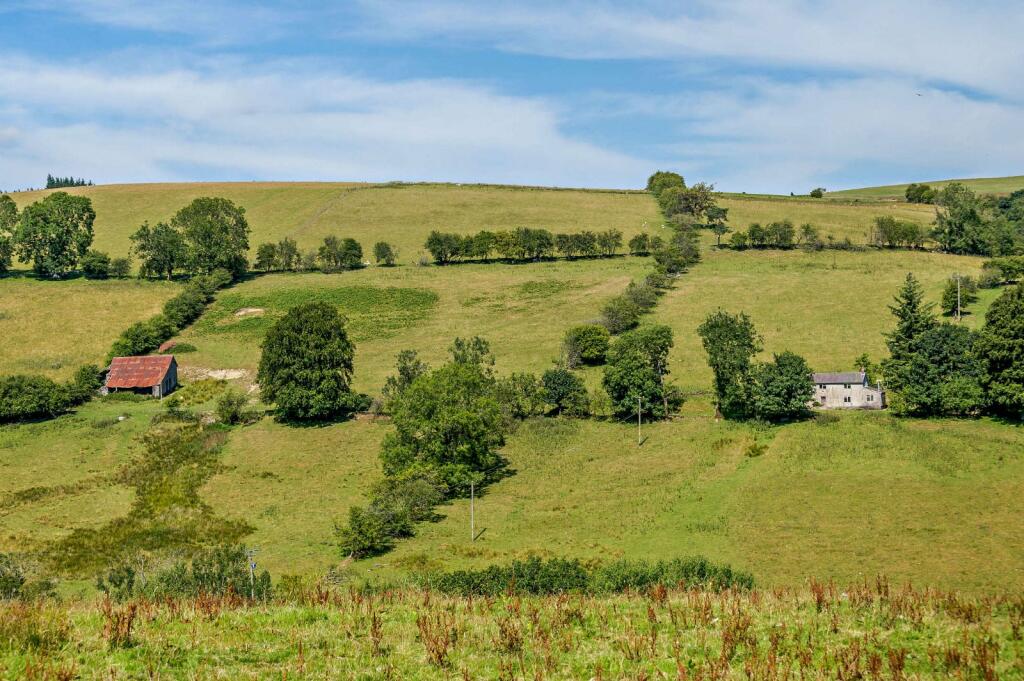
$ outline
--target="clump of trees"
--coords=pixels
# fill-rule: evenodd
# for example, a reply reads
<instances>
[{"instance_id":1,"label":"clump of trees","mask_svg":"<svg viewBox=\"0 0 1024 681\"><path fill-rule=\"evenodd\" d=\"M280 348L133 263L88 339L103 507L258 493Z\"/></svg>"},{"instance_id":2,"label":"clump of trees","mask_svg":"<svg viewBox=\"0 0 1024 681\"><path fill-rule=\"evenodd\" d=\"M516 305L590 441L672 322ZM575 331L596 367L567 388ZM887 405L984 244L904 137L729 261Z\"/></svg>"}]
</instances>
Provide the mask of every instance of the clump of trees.
<instances>
[{"instance_id":1,"label":"clump of trees","mask_svg":"<svg viewBox=\"0 0 1024 681\"><path fill-rule=\"evenodd\" d=\"M0 376L0 423L52 418L66 412L70 409L89 400L102 385L100 368L93 365L83 365L76 372L71 380L65 383L58 383L46 377L35 375L22 375Z\"/></svg>"},{"instance_id":2,"label":"clump of trees","mask_svg":"<svg viewBox=\"0 0 1024 681\"><path fill-rule=\"evenodd\" d=\"M872 234L872 242L879 247L920 249L928 235L925 227L914 222L906 220L900 220L892 216L880 216L875 218Z\"/></svg>"},{"instance_id":3,"label":"clump of trees","mask_svg":"<svg viewBox=\"0 0 1024 681\"><path fill-rule=\"evenodd\" d=\"M717 409L725 418L736 419L753 418L771 422L781 422L804 418L809 412L808 405L813 395L813 386L810 368L802 357L788 351L775 355L771 362L754 362L754 358L763 348L763 342L749 317L745 313L731 314L723 310L718 310L706 318L698 330L713 373Z\"/></svg>"},{"instance_id":4,"label":"clump of trees","mask_svg":"<svg viewBox=\"0 0 1024 681\"><path fill-rule=\"evenodd\" d=\"M818 187L813 189L809 193L809 197L818 199L823 198L825 193L826 193L826 189L822 187Z\"/></svg>"},{"instance_id":5,"label":"clump of trees","mask_svg":"<svg viewBox=\"0 0 1024 681\"><path fill-rule=\"evenodd\" d=\"M598 232L588 231L555 235L550 230L521 227L511 231L481 231L474 235L467 235L432 231L425 242L424 246L436 263L441 265L470 260L488 261L495 255L506 261L535 261L550 258L558 254L570 259L614 256L623 246L623 236L621 230L611 229Z\"/></svg>"},{"instance_id":6,"label":"clump of trees","mask_svg":"<svg viewBox=\"0 0 1024 681\"><path fill-rule=\"evenodd\" d=\"M980 196L962 184L952 182L936 194L935 202L938 207L935 225L932 235L941 250L949 253L995 256L1018 255L1024 253L1024 190L1017 191L1007 197L999 198Z\"/></svg>"},{"instance_id":7,"label":"clump of trees","mask_svg":"<svg viewBox=\"0 0 1024 681\"><path fill-rule=\"evenodd\" d=\"M185 271L193 275L208 274L218 270L227 271L235 280L247 272L250 228L244 215L245 211L228 199L213 197L202 197L180 209L168 223L161 222L154 226L144 223L131 237L134 252L140 260L140 275L145 276L161 276L170 279L178 271Z\"/></svg>"},{"instance_id":8,"label":"clump of trees","mask_svg":"<svg viewBox=\"0 0 1024 681\"><path fill-rule=\"evenodd\" d=\"M375 260L378 265L389 267L394 266L396 262L398 253L396 249L390 244L384 241L380 241L374 244L373 252Z\"/></svg>"},{"instance_id":9,"label":"clump of trees","mask_svg":"<svg viewBox=\"0 0 1024 681\"><path fill-rule=\"evenodd\" d=\"M0 196L0 274L6 273L11 266L14 253L15 237L18 221L18 211L17 206L11 197L5 194Z\"/></svg>"},{"instance_id":10,"label":"clump of trees","mask_svg":"<svg viewBox=\"0 0 1024 681\"><path fill-rule=\"evenodd\" d=\"M320 421L339 417L369 407L369 397L353 392L351 388L355 345L349 340L344 320L334 306L321 302L313 302L293 307L271 327L264 340L258 370L258 380L263 401L275 405L279 416L284 420L305 421Z\"/></svg>"},{"instance_id":11,"label":"clump of trees","mask_svg":"<svg viewBox=\"0 0 1024 681\"><path fill-rule=\"evenodd\" d=\"M640 413L656 418L666 418L677 410L683 400L678 388L666 382L666 377L670 372L668 366L668 354L674 343L672 329L663 325L651 325L623 334L609 349L602 384L610 399L614 413L620 416Z\"/></svg>"},{"instance_id":12,"label":"clump of trees","mask_svg":"<svg viewBox=\"0 0 1024 681\"><path fill-rule=\"evenodd\" d=\"M931 204L935 203L937 192L927 184L911 183L905 190L905 197L908 203L927 204Z\"/></svg>"},{"instance_id":13,"label":"clump of trees","mask_svg":"<svg viewBox=\"0 0 1024 681\"><path fill-rule=\"evenodd\" d=\"M610 344L610 333L606 325L594 324L585 324L572 327L566 332L563 343L563 354L566 365L570 368L585 364L590 365L596 365L603 364Z\"/></svg>"},{"instance_id":14,"label":"clump of trees","mask_svg":"<svg viewBox=\"0 0 1024 681\"><path fill-rule=\"evenodd\" d=\"M82 178L76 178L72 176L62 177L56 177L49 173L47 176L45 188L50 189L78 187L85 186L93 186L93 182Z\"/></svg>"}]
</instances>

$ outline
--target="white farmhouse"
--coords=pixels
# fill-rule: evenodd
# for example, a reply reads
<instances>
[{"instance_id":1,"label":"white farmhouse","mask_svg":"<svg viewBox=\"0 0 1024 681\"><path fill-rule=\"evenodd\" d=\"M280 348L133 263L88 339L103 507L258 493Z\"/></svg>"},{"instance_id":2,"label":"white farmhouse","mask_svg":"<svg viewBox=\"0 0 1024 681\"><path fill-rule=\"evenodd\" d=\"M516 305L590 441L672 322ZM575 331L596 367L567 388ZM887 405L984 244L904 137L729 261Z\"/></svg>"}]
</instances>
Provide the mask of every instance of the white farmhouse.
<instances>
[{"instance_id":1,"label":"white farmhouse","mask_svg":"<svg viewBox=\"0 0 1024 681\"><path fill-rule=\"evenodd\" d=\"M866 372L813 373L815 388L814 398L810 406L825 409L882 409L885 405L885 392L878 386L873 387L868 385Z\"/></svg>"}]
</instances>

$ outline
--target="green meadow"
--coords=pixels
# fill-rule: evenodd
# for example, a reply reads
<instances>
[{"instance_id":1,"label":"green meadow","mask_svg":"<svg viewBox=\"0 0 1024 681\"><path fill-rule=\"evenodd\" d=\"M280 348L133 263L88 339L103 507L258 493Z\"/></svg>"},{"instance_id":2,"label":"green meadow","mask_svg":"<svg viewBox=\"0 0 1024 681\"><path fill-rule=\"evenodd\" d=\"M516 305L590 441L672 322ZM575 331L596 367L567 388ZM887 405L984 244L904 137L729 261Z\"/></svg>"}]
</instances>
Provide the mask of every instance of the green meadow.
<instances>
[{"instance_id":1,"label":"green meadow","mask_svg":"<svg viewBox=\"0 0 1024 681\"><path fill-rule=\"evenodd\" d=\"M458 568L535 555L601 559L702 554L753 572L761 584L798 585L811 576L853 581L884 573L897 580L976 591L1024 586L1024 531L1016 520L1024 509L1024 432L994 421L921 421L896 419L884 413L851 413L770 429L717 421L709 398L710 376L694 329L716 307L748 312L765 338L766 352L790 349L804 354L815 369L848 369L861 351L879 359L890 318L886 306L906 272L913 270L934 302L952 272L977 273L981 260L909 251L818 252L722 251L707 246L703 262L678 279L647 320L673 326L672 376L688 395L676 420L642 426L640 447L635 422L540 419L525 422L502 450L514 474L484 489L476 502L478 540L470 541L467 499L444 505L438 522L425 524L391 553L353 565L359 577L393 579L426 568ZM556 361L565 328L596 317L603 302L650 269L646 258L623 257L588 261L380 268L333 274L258 275L222 291L203 317L177 338L198 348L179 357L185 384L213 375L252 390L261 337L271 322L300 300L322 300L340 307L356 342L356 388L377 395L400 349L417 349L428 362L440 364L453 337L480 334L491 341L499 372L542 371ZM380 475L377 453L388 420L363 418L327 426L298 428L266 419L235 430L198 462L202 475L175 468L185 490L162 497L164 530L175 530L187 546L190 532L228 531L261 550L260 564L278 575L322 573L341 559L334 543L333 526ZM140 440L159 404L97 400L56 421L0 428L3 473L0 484L1 547L9 550L30 548L44 554L88 555L97 530L116 528L125 542L142 541L152 528L137 515L150 493L125 481L146 457ZM986 292L964 323L977 326L994 293ZM71 585L91 571L56 561ZM173 285L107 282L148 291L173 291ZM43 288L51 283L14 279L2 283ZM600 383L600 369L587 369L588 384ZM92 288L96 282L64 282Z\"/></svg>"}]
</instances>

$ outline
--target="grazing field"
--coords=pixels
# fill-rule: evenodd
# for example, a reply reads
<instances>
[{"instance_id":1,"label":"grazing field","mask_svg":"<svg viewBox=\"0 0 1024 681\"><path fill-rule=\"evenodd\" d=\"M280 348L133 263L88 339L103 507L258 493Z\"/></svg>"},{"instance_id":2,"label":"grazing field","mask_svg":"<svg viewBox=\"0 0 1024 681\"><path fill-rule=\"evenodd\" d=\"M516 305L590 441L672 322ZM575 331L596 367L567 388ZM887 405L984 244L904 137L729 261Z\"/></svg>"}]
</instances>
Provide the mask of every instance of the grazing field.
<instances>
[{"instance_id":1,"label":"grazing field","mask_svg":"<svg viewBox=\"0 0 1024 681\"><path fill-rule=\"evenodd\" d=\"M376 395L393 366L396 354L403 349L415 349L430 363L442 362L454 337L479 335L491 341L501 371L542 371L558 358L562 336L569 326L596 318L605 300L621 292L632 278L640 278L650 269L647 258L621 257L600 260L509 265L457 265L442 267L371 268L337 274L287 274L258 277L223 292L202 319L176 339L196 345L198 351L179 357L186 375L199 376L210 370L230 370L251 378L258 363L262 336L270 323L299 301L316 299L334 302L348 319L356 346L356 388Z\"/></svg>"},{"instance_id":2,"label":"grazing field","mask_svg":"<svg viewBox=\"0 0 1024 681\"><path fill-rule=\"evenodd\" d=\"M817 227L823 240L830 236L840 241L846 238L856 244L870 243L875 217L889 215L928 226L935 220L935 206L902 203L896 204L873 201L861 203L833 201L821 199L757 196L726 194L721 197L720 204L729 210L729 225L735 231L746 230L751 223L758 222L764 225L773 221L789 219L798 227L805 223L811 223Z\"/></svg>"},{"instance_id":3,"label":"grazing field","mask_svg":"<svg viewBox=\"0 0 1024 681\"><path fill-rule=\"evenodd\" d=\"M765 356L788 349L804 356L816 371L853 370L853 360L865 351L877 362L886 353L883 334L893 325L888 306L907 273L912 272L922 284L930 302L939 303L945 280L956 272L978 276L983 259L910 251L821 252L811 253L796 251L737 252L725 250L711 252L692 273L679 279L677 286L662 299L652 316L657 321L670 325L675 330L676 346L670 358L674 379L687 390L707 389L712 379L696 329L709 313L720 307L732 312L746 311L765 340ZM983 312L994 296L984 290L985 296L964 319L966 324L977 327L983 320Z\"/></svg>"},{"instance_id":4,"label":"grazing field","mask_svg":"<svg viewBox=\"0 0 1024 681\"><path fill-rule=\"evenodd\" d=\"M1024 176L1009 176L992 178L976 178L953 180L923 181L919 183L927 184L935 189L939 189L953 182L959 182L979 193L996 194L1008 194L1024 187ZM845 199L854 199L900 201L905 200L905 191L907 184L860 188L826 193L826 197L835 197Z\"/></svg>"},{"instance_id":5,"label":"grazing field","mask_svg":"<svg viewBox=\"0 0 1024 681\"><path fill-rule=\"evenodd\" d=\"M37 606L0 603L0 634L14 645L0 646L0 674L14 678L206 678L315 679L358 678L413 679L747 679L803 678L874 679L1009 679L1024 674L1021 633L1024 605L1013 594L981 599L954 593L912 589L875 579L853 585L816 584L801 589L716 592L693 589L654 590L646 594L589 596L574 594L480 598L451 597L409 589L366 595L357 591L310 593L273 603L247 605L234 598L210 598L105 606L95 602Z\"/></svg>"},{"instance_id":6,"label":"grazing field","mask_svg":"<svg viewBox=\"0 0 1024 681\"><path fill-rule=\"evenodd\" d=\"M510 229L521 226L541 227L556 231L622 229L627 239L646 224L660 224L660 216L650 196L643 192L564 190L503 186L447 185L376 185L349 183L195 183L187 184L115 185L75 188L67 191L91 197L97 214L95 247L115 255L126 255L130 247L129 235L144 221L154 222L170 219L176 211L200 196L222 196L245 208L252 231L250 242L253 252L259 243L292 237L302 249L315 249L328 234L355 238L363 245L365 259L371 259L373 243L383 239L398 247L400 263L416 263L423 252L423 242L432 229L470 234L483 229ZM12 195L21 208L46 192L25 192Z\"/></svg>"},{"instance_id":7,"label":"grazing field","mask_svg":"<svg viewBox=\"0 0 1024 681\"><path fill-rule=\"evenodd\" d=\"M179 285L163 282L128 281L91 281L80 279L69 281L48 281L25 277L0 278L0 374L27 373L42 374L55 378L67 378L83 363L102 363L111 344L125 328L160 311L163 303L177 293Z\"/></svg>"}]
</instances>

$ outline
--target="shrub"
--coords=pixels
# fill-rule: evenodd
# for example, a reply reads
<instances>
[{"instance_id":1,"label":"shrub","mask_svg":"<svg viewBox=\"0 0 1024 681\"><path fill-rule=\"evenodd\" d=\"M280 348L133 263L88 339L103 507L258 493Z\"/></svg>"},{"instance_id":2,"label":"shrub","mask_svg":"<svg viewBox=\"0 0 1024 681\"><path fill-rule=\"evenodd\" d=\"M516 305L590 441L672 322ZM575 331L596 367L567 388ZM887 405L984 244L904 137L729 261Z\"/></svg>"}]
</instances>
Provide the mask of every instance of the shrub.
<instances>
[{"instance_id":1,"label":"shrub","mask_svg":"<svg viewBox=\"0 0 1024 681\"><path fill-rule=\"evenodd\" d=\"M556 368L545 371L542 377L543 392L546 402L554 407L560 415L575 416L585 416L588 411L589 404L587 391L582 379L567 369Z\"/></svg>"},{"instance_id":2,"label":"shrub","mask_svg":"<svg viewBox=\"0 0 1024 681\"><path fill-rule=\"evenodd\" d=\"M385 517L372 509L355 506L349 508L347 523L343 525L335 524L335 533L342 554L358 558L376 555L386 552L392 548L396 535L394 526L388 523Z\"/></svg>"},{"instance_id":3,"label":"shrub","mask_svg":"<svg viewBox=\"0 0 1024 681\"><path fill-rule=\"evenodd\" d=\"M69 398L74 404L81 404L92 398L99 390L103 386L102 371L98 366L92 365L83 365L77 369L71 382L68 386Z\"/></svg>"},{"instance_id":4,"label":"shrub","mask_svg":"<svg viewBox=\"0 0 1024 681\"><path fill-rule=\"evenodd\" d=\"M0 620L0 649L14 650L23 653L30 650L42 650L55 651L66 645L71 635L71 626L64 608L38 603L15 603L4 607ZM66 678L75 678L70 673Z\"/></svg>"},{"instance_id":5,"label":"shrub","mask_svg":"<svg viewBox=\"0 0 1024 681\"><path fill-rule=\"evenodd\" d=\"M13 375L0 378L0 422L12 422L40 418L49 418L65 412L72 404L71 395L68 388L42 376L26 375Z\"/></svg>"},{"instance_id":6,"label":"shrub","mask_svg":"<svg viewBox=\"0 0 1024 681\"><path fill-rule=\"evenodd\" d=\"M514 561L508 566L492 566L482 569L457 571L420 577L424 585L444 593L466 596L496 596L504 593L525 594L539 594L580 593L595 594L645 590L658 585L671 588L699 586L716 590L753 588L753 577L748 573L735 571L727 565L715 564L702 557L653 562L620 560L589 569L576 559L570 560L556 558L547 560L532 557L524 561Z\"/></svg>"},{"instance_id":7,"label":"shrub","mask_svg":"<svg viewBox=\"0 0 1024 681\"><path fill-rule=\"evenodd\" d=\"M635 327L639 323L640 309L631 299L624 295L620 295L611 299L602 309L602 323L612 335L616 335Z\"/></svg>"},{"instance_id":8,"label":"shrub","mask_svg":"<svg viewBox=\"0 0 1024 681\"><path fill-rule=\"evenodd\" d=\"M23 572L17 561L11 556L0 552L0 599L13 599L19 596L22 588L26 580Z\"/></svg>"},{"instance_id":9,"label":"shrub","mask_svg":"<svg viewBox=\"0 0 1024 681\"><path fill-rule=\"evenodd\" d=\"M250 576L249 556L244 546L236 545L222 545L200 552L189 561L182 561L158 573L145 590L152 595L160 597L194 597L202 595L222 596L233 594L258 600L267 600L272 594L271 578L266 570Z\"/></svg>"},{"instance_id":10,"label":"shrub","mask_svg":"<svg viewBox=\"0 0 1024 681\"><path fill-rule=\"evenodd\" d=\"M185 385L164 400L165 404L185 407L199 405L207 402L221 394L227 387L227 381L207 378L198 380Z\"/></svg>"},{"instance_id":11,"label":"shrub","mask_svg":"<svg viewBox=\"0 0 1024 681\"><path fill-rule=\"evenodd\" d=\"M811 198L823 198L825 192L824 188L819 187L811 190L809 194Z\"/></svg>"},{"instance_id":12,"label":"shrub","mask_svg":"<svg viewBox=\"0 0 1024 681\"><path fill-rule=\"evenodd\" d=\"M184 354L196 352L198 349L195 345L188 343L178 343L173 346L173 350L174 354Z\"/></svg>"},{"instance_id":13,"label":"shrub","mask_svg":"<svg viewBox=\"0 0 1024 681\"><path fill-rule=\"evenodd\" d=\"M523 419L542 414L545 407L545 401L541 384L535 375L528 373L514 373L510 376L499 380L495 383L495 395L509 419Z\"/></svg>"},{"instance_id":14,"label":"shrub","mask_svg":"<svg viewBox=\"0 0 1024 681\"><path fill-rule=\"evenodd\" d=\"M233 389L228 389L221 394L216 403L215 411L218 421L227 425L236 425L250 422L256 418L255 410L249 408L249 399L245 394Z\"/></svg>"},{"instance_id":15,"label":"shrub","mask_svg":"<svg viewBox=\"0 0 1024 681\"><path fill-rule=\"evenodd\" d=\"M81 269L85 277L89 279L106 279L110 273L111 261L108 254L95 250L90 250L85 253L80 262Z\"/></svg>"},{"instance_id":16,"label":"shrub","mask_svg":"<svg viewBox=\"0 0 1024 681\"><path fill-rule=\"evenodd\" d=\"M389 266L394 266L397 256L397 252L388 242L380 241L375 244L373 249L375 261L380 265Z\"/></svg>"},{"instance_id":17,"label":"shrub","mask_svg":"<svg viewBox=\"0 0 1024 681\"><path fill-rule=\"evenodd\" d=\"M158 314L146 321L136 323L126 329L112 346L108 359L117 356L129 356L146 354L155 350L175 333L177 329L168 317L163 314Z\"/></svg>"},{"instance_id":18,"label":"shrub","mask_svg":"<svg viewBox=\"0 0 1024 681\"><path fill-rule=\"evenodd\" d=\"M120 279L128 277L131 271L131 259L127 257L120 257L114 258L110 261L109 276Z\"/></svg>"},{"instance_id":19,"label":"shrub","mask_svg":"<svg viewBox=\"0 0 1024 681\"><path fill-rule=\"evenodd\" d=\"M657 291L652 287L644 283L631 282L628 286L624 295L642 311L649 311L655 307L657 303Z\"/></svg>"},{"instance_id":20,"label":"shrub","mask_svg":"<svg viewBox=\"0 0 1024 681\"><path fill-rule=\"evenodd\" d=\"M598 365L604 363L610 340L610 332L605 326L594 324L586 324L570 328L566 333L563 346L567 362L570 368L580 364Z\"/></svg>"}]
</instances>

